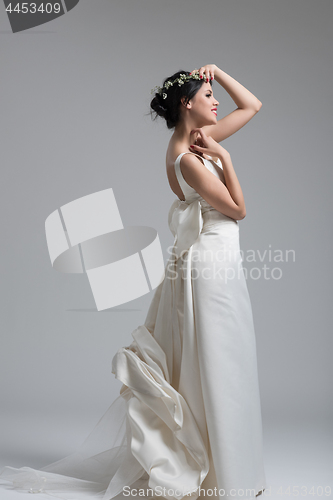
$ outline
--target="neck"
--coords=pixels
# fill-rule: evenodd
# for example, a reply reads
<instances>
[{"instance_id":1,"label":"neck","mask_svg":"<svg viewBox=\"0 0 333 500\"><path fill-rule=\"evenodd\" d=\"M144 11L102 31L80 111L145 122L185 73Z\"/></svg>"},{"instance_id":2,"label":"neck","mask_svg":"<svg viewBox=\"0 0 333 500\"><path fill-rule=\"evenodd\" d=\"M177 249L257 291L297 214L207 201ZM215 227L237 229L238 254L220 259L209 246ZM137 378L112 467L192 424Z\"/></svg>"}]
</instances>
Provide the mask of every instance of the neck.
<instances>
[{"instance_id":1,"label":"neck","mask_svg":"<svg viewBox=\"0 0 333 500\"><path fill-rule=\"evenodd\" d=\"M173 134L173 138L178 142L182 143L183 146L189 148L190 145L194 144L198 134L191 134L191 131L196 128L199 128L198 124L191 120L187 120L181 122L176 126Z\"/></svg>"}]
</instances>

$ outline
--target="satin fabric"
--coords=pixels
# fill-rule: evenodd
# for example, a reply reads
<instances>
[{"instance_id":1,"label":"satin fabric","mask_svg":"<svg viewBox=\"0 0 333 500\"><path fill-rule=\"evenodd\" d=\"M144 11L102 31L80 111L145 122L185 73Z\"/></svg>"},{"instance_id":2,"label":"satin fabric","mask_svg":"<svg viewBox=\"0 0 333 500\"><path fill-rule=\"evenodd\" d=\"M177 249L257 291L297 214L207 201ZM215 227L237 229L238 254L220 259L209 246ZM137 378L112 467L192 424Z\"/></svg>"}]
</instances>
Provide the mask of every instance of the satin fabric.
<instances>
[{"instance_id":1,"label":"satin fabric","mask_svg":"<svg viewBox=\"0 0 333 500\"><path fill-rule=\"evenodd\" d=\"M182 153L175 162L175 172L186 201L176 199L169 210L168 223L175 240L165 270L165 278L155 291L144 324L132 332L133 343L119 349L112 359L112 372L122 384L120 394L77 452L38 471L27 467L17 469L7 466L1 471L0 478L13 482L14 487L34 492L43 492L64 499L96 498L105 500L123 498L125 489L145 489L152 488L157 496L170 500L206 498L208 488L215 489L213 498L255 498L255 494L266 487L263 457L263 441L256 353L256 343L250 299L243 271L239 245L239 222L215 210L185 181L180 168ZM204 166L225 184L222 163L202 158Z\"/></svg>"}]
</instances>

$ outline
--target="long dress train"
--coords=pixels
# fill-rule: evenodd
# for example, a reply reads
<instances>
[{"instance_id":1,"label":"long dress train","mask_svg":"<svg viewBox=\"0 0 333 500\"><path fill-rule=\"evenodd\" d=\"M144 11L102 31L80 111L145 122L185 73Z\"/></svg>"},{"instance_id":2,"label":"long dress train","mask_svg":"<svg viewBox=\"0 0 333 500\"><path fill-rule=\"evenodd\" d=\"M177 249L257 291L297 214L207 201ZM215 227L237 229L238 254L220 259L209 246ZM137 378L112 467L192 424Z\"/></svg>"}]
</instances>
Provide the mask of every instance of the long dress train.
<instances>
[{"instance_id":1,"label":"long dress train","mask_svg":"<svg viewBox=\"0 0 333 500\"><path fill-rule=\"evenodd\" d=\"M210 496L207 489L212 489L214 498L254 499L257 493L266 488L263 454L263 442L260 397L258 379L255 334L250 299L243 270L239 244L239 225L237 221L215 210L183 179L180 164L183 153L175 161L175 172L186 201L175 200L169 211L168 224L175 238L171 253L165 268L165 278L155 290L145 322L132 332L133 343L119 349L112 359L112 372L122 384L120 393L83 444L76 452L39 470L26 467L17 469L7 466L1 471L0 478L12 482L14 488L44 493L67 500L124 498L143 490L147 495L179 500L184 496L193 500ZM225 183L222 163L202 158L204 166Z\"/></svg>"}]
</instances>

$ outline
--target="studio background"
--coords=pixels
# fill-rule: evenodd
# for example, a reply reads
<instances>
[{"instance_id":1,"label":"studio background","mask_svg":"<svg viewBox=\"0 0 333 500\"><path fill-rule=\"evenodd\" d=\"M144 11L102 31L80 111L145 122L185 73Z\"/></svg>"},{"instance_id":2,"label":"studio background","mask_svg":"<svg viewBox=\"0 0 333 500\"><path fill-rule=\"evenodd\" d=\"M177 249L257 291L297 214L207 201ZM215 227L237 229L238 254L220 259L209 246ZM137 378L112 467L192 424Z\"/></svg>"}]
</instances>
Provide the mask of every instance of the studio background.
<instances>
[{"instance_id":1,"label":"studio background","mask_svg":"<svg viewBox=\"0 0 333 500\"><path fill-rule=\"evenodd\" d=\"M229 151L244 193L248 216L240 222L240 244L245 256L250 249L259 253L294 250L295 260L276 262L266 259L243 263L249 273L254 266L262 270L247 279L255 324L267 475L268 483L288 485L305 479L310 484L326 486L331 481L332 455L332 334L332 149L332 3L328 1L206 0L162 0L81 0L73 10L50 23L13 35L3 5L0 23L1 56L1 242L1 335L0 368L1 390L0 465L40 467L75 451L119 393L120 385L111 372L111 361L118 348L132 343L131 332L144 321L154 292L116 308L97 312L87 276L59 273L52 269L45 238L45 218L60 206L83 196L112 187L124 225L146 225L157 229L166 263L173 238L167 223L168 211L175 197L167 183L164 155L171 133L161 119L153 122L149 114L150 90L179 69L190 70L212 62L245 86L264 103L260 111L246 126L221 144ZM218 119L237 108L227 92L215 81L212 88L219 102ZM263 265L282 269L281 279L264 279Z\"/></svg>"}]
</instances>

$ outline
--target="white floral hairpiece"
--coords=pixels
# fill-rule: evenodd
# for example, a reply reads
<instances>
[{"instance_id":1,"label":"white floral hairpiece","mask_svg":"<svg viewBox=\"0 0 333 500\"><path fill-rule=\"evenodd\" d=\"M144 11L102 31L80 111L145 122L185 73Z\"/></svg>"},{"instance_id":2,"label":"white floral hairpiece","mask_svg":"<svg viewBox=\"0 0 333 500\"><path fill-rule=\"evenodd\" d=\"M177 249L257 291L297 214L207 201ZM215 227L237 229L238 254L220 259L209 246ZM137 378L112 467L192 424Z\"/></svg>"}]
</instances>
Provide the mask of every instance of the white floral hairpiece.
<instances>
[{"instance_id":1,"label":"white floral hairpiece","mask_svg":"<svg viewBox=\"0 0 333 500\"><path fill-rule=\"evenodd\" d=\"M200 76L198 72L193 72L192 74L188 75L184 74L180 74L180 76L179 77L172 81L170 80L166 81L163 87L155 86L151 91L151 93L157 93L161 95L162 95L163 99L167 99L167 94L163 91L170 89L168 88L172 86L178 82L178 86L181 86L186 82L191 79L193 79L200 80Z\"/></svg>"}]
</instances>

